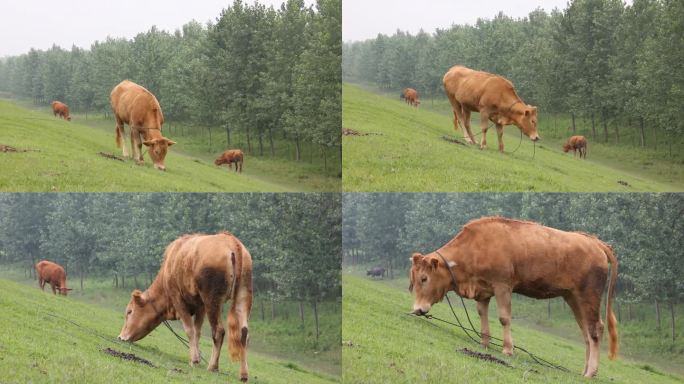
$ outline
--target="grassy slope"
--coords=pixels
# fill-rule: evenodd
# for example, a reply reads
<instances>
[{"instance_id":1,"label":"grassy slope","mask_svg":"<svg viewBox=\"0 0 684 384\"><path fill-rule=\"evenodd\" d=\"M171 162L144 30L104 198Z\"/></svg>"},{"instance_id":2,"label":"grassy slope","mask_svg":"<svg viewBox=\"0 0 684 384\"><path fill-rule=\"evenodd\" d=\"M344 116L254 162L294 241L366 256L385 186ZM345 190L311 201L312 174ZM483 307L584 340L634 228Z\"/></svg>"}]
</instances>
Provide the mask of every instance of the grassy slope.
<instances>
[{"instance_id":1,"label":"grassy slope","mask_svg":"<svg viewBox=\"0 0 684 384\"><path fill-rule=\"evenodd\" d=\"M244 174L239 175L214 166L210 161L186 155L172 148L166 160L167 172L154 170L147 154L145 166L137 166L132 161L122 162L101 157L98 152L121 154L114 144L113 131L96 130L81 124L75 119L70 123L59 120L46 113L21 108L8 101L0 100L0 144L10 145L22 149L39 150L19 153L0 153L0 190L7 191L221 191L229 192L262 191L277 192L319 188L294 183L284 184L277 179L272 180L263 174L252 176L246 165ZM322 188L330 188L330 184L322 183Z\"/></svg>"},{"instance_id":2,"label":"grassy slope","mask_svg":"<svg viewBox=\"0 0 684 384\"><path fill-rule=\"evenodd\" d=\"M69 298L59 297L22 284L0 279L0 289L3 293L0 297L0 322L5 330L0 333L0 376L3 382L57 382L90 383L133 382L157 383L198 381L207 382L237 382L238 363L228 363L226 345L222 351L219 374L207 372L205 363L196 368L188 366L188 351L168 332L162 329L154 331L144 339L134 344L126 344L114 341L122 324L122 316L120 312L82 303ZM249 357L251 383L291 383L296 382L319 383L336 381L331 377L304 369L294 363L250 352ZM159 368L154 368L110 356L99 351L107 347L123 352L135 354L150 361ZM202 339L201 348L206 359L211 352L210 340L205 335ZM86 328L81 328L63 319L69 319Z\"/></svg>"},{"instance_id":3,"label":"grassy slope","mask_svg":"<svg viewBox=\"0 0 684 384\"><path fill-rule=\"evenodd\" d=\"M684 191L684 178L681 170L672 171L674 177L641 171L626 161L622 162L623 168L616 167L620 157L628 158L633 152L608 150L604 160L599 156L595 145L590 145L588 161L579 161L560 151L560 142L546 139L538 146L533 160L533 143L525 138L516 153L510 153L519 145L519 130L514 127L506 127L504 141L507 153L499 154L495 130L492 126L488 133L488 149L482 152L478 146L462 146L442 140L445 135L462 139L462 133L454 131L450 116L423 108L410 108L401 101L376 95L357 86L345 84L343 88L343 127L381 134L366 136L344 136L343 141L343 183L345 191L590 191ZM618 181L627 182L630 186L620 185ZM479 132L478 126L473 133Z\"/></svg>"},{"instance_id":4,"label":"grassy slope","mask_svg":"<svg viewBox=\"0 0 684 384\"><path fill-rule=\"evenodd\" d=\"M514 368L507 368L491 363L478 360L455 351L464 347L484 353L480 347L475 345L460 331L453 327L440 325L432 326L424 319L406 315L414 300L407 291L398 289L390 282L374 281L345 273L343 277L343 367L343 382L386 383L444 383L453 382L486 383L492 382L587 383L581 376L584 360L584 343L571 341L527 328L514 320L512 330L514 343L553 362L560 363L572 371L567 373L538 366L528 356L518 353L509 358L494 350L486 352L509 362ZM606 336L598 377L592 383L682 383L684 379L661 372L649 365L621 357L614 361L609 361L605 352ZM446 303L434 305L432 314L444 319L453 320ZM490 326L494 336L501 337L501 328L496 319L495 305L490 306ZM474 322L479 323L476 313L470 312ZM457 307L457 314L465 320L464 313Z\"/></svg>"}]
</instances>

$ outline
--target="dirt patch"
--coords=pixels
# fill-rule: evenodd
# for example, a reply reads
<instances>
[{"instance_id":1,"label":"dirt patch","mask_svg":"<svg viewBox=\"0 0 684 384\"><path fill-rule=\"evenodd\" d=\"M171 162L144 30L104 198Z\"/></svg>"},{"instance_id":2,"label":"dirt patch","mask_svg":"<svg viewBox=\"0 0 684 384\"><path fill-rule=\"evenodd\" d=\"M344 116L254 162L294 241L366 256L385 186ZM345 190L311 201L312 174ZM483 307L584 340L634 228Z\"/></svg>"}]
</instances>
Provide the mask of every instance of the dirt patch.
<instances>
[{"instance_id":1,"label":"dirt patch","mask_svg":"<svg viewBox=\"0 0 684 384\"><path fill-rule=\"evenodd\" d=\"M346 340L348 341L342 341L342 346L349 347L358 347L361 345L356 344L352 341L350 340Z\"/></svg>"},{"instance_id":2,"label":"dirt patch","mask_svg":"<svg viewBox=\"0 0 684 384\"><path fill-rule=\"evenodd\" d=\"M459 140L446 136L442 136L442 139L448 142L461 145L465 145L467 144Z\"/></svg>"},{"instance_id":3,"label":"dirt patch","mask_svg":"<svg viewBox=\"0 0 684 384\"><path fill-rule=\"evenodd\" d=\"M374 132L366 133L360 132L350 128L342 128L342 135L345 136L360 136L379 135L383 135L380 133L372 133Z\"/></svg>"},{"instance_id":4,"label":"dirt patch","mask_svg":"<svg viewBox=\"0 0 684 384\"><path fill-rule=\"evenodd\" d=\"M392 361L388 366L388 367L393 369L397 371L398 373L403 374L404 374L404 371L397 366L395 362Z\"/></svg>"},{"instance_id":5,"label":"dirt patch","mask_svg":"<svg viewBox=\"0 0 684 384\"><path fill-rule=\"evenodd\" d=\"M34 149L18 149L14 147L7 145L0 144L0 152L6 153L27 152L40 152L40 150Z\"/></svg>"},{"instance_id":6,"label":"dirt patch","mask_svg":"<svg viewBox=\"0 0 684 384\"><path fill-rule=\"evenodd\" d=\"M125 161L122 157L112 154L102 152L98 152L99 155L106 158L120 161L124 162Z\"/></svg>"},{"instance_id":7,"label":"dirt patch","mask_svg":"<svg viewBox=\"0 0 684 384\"><path fill-rule=\"evenodd\" d=\"M631 185L625 181L619 180L618 179L617 183L628 187L631 187Z\"/></svg>"},{"instance_id":8,"label":"dirt patch","mask_svg":"<svg viewBox=\"0 0 684 384\"><path fill-rule=\"evenodd\" d=\"M138 357L134 354L122 352L117 351L110 348L106 348L99 351L122 359L141 363L147 365L151 367L156 368L156 366L149 361L143 358Z\"/></svg>"},{"instance_id":9,"label":"dirt patch","mask_svg":"<svg viewBox=\"0 0 684 384\"><path fill-rule=\"evenodd\" d=\"M482 353L470 350L468 348L456 349L458 351L466 355L477 358L481 360L492 362L508 367L513 367L509 363L494 356L490 354Z\"/></svg>"}]
</instances>

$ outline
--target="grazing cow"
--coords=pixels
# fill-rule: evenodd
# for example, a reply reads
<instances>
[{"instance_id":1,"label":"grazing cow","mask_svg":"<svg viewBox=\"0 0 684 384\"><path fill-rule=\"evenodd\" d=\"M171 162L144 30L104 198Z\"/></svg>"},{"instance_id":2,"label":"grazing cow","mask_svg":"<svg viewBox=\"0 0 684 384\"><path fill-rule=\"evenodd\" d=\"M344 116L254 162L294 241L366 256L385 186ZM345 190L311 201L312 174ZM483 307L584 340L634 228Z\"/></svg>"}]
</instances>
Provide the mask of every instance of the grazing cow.
<instances>
[{"instance_id":1,"label":"grazing cow","mask_svg":"<svg viewBox=\"0 0 684 384\"><path fill-rule=\"evenodd\" d=\"M580 158L584 157L586 160L587 143L587 139L583 136L579 135L570 137L563 146L563 150L566 154L569 150L573 150L573 158L575 158L578 150L580 154Z\"/></svg>"},{"instance_id":2,"label":"grazing cow","mask_svg":"<svg viewBox=\"0 0 684 384\"><path fill-rule=\"evenodd\" d=\"M367 271L367 276L384 278L385 274L385 269L380 267L373 267L372 269L368 270Z\"/></svg>"},{"instance_id":3,"label":"grazing cow","mask_svg":"<svg viewBox=\"0 0 684 384\"><path fill-rule=\"evenodd\" d=\"M608 278L608 268L611 263L606 309L609 335L609 359L616 359L618 344L617 320L612 310L613 294L617 276L617 261L611 247L594 236L580 232L567 232L543 226L536 223L496 217L486 217L468 222L457 236L436 251L425 255L415 252L411 258L410 282L409 291L415 290L414 315L424 315L451 290L463 297L476 300L478 312L481 320L482 345L487 348L489 341L488 305L492 296L496 297L499 319L503 327L504 353L510 356L514 349L510 330L511 314L511 296L513 292L540 299L562 296L572 309L585 341L586 347L584 376L591 377L597 373L599 362L599 345L604 329L600 314L602 294Z\"/></svg>"},{"instance_id":4,"label":"grazing cow","mask_svg":"<svg viewBox=\"0 0 684 384\"><path fill-rule=\"evenodd\" d=\"M67 288L65 271L63 267L50 261L43 260L35 264L36 273L39 285L43 291L46 283L50 284L54 295L58 290L61 295L67 296L68 291L72 290L71 288Z\"/></svg>"},{"instance_id":5,"label":"grazing cow","mask_svg":"<svg viewBox=\"0 0 684 384\"><path fill-rule=\"evenodd\" d=\"M475 141L470 128L470 115L472 111L480 112L482 135L480 146L483 150L486 146L486 135L489 120L496 125L499 148L502 153L504 149L503 138L503 126L514 124L527 136L534 142L540 139L537 130L537 108L526 104L520 99L510 81L500 76L467 68L462 66L454 66L444 75L443 84L454 113L454 128L458 131L458 121L462 122L464 126L464 140L472 145Z\"/></svg>"},{"instance_id":6,"label":"grazing cow","mask_svg":"<svg viewBox=\"0 0 684 384\"><path fill-rule=\"evenodd\" d=\"M166 170L164 161L168 148L176 143L162 136L162 126L164 120L161 108L155 96L145 88L128 80L124 80L113 89L110 95L112 109L116 120L116 141L118 147L122 148L124 158L128 158L128 151L123 142L124 132L124 123L129 125L131 132L131 142L134 160L139 164L144 164L142 149L142 144L146 145L155 168L162 171Z\"/></svg>"},{"instance_id":7,"label":"grazing cow","mask_svg":"<svg viewBox=\"0 0 684 384\"><path fill-rule=\"evenodd\" d=\"M244 154L242 150L238 149L230 149L232 150L227 150L223 152L221 156L220 156L214 161L215 165L219 166L223 164L228 164L230 169L232 169L232 163L235 163L235 171L238 172L238 165L240 174L241 172L244 159Z\"/></svg>"},{"instance_id":8,"label":"grazing cow","mask_svg":"<svg viewBox=\"0 0 684 384\"><path fill-rule=\"evenodd\" d=\"M189 340L191 367L200 363L199 339L204 317L208 316L212 332L213 348L208 370L213 371L218 370L219 357L225 334L224 326L220 318L223 304L229 300L233 301L227 316L229 352L233 361L240 360L240 377L242 381L248 381L248 369L246 357L248 338L248 324L252 303L252 260L249 252L237 238L228 232L213 235L193 234L180 237L167 246L161 268L152 284L145 292L134 290L125 313L125 322L118 338L124 341L134 342L143 338L163 321L180 319Z\"/></svg>"},{"instance_id":9,"label":"grazing cow","mask_svg":"<svg viewBox=\"0 0 684 384\"><path fill-rule=\"evenodd\" d=\"M413 106L417 107L420 103L418 100L418 94L416 90L411 88L406 88L403 92L403 99L404 97L406 103Z\"/></svg>"},{"instance_id":10,"label":"grazing cow","mask_svg":"<svg viewBox=\"0 0 684 384\"><path fill-rule=\"evenodd\" d=\"M65 104L59 101L54 100L51 104L54 116L59 116L68 121L71 121L71 117L69 111L69 107Z\"/></svg>"}]
</instances>

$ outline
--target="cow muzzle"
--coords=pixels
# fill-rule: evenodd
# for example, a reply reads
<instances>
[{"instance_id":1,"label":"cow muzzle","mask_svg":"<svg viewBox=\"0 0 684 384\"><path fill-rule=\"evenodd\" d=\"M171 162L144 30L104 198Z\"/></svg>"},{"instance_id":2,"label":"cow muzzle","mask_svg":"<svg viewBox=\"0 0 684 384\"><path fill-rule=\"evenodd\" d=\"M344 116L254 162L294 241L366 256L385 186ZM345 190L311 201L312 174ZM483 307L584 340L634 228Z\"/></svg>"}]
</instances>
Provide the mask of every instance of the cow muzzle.
<instances>
[{"instance_id":1,"label":"cow muzzle","mask_svg":"<svg viewBox=\"0 0 684 384\"><path fill-rule=\"evenodd\" d=\"M534 142L536 142L540 140L540 138L538 134L534 134L530 136L530 139Z\"/></svg>"},{"instance_id":2,"label":"cow muzzle","mask_svg":"<svg viewBox=\"0 0 684 384\"><path fill-rule=\"evenodd\" d=\"M166 167L162 164L154 164L154 168L161 171L166 171Z\"/></svg>"}]
</instances>

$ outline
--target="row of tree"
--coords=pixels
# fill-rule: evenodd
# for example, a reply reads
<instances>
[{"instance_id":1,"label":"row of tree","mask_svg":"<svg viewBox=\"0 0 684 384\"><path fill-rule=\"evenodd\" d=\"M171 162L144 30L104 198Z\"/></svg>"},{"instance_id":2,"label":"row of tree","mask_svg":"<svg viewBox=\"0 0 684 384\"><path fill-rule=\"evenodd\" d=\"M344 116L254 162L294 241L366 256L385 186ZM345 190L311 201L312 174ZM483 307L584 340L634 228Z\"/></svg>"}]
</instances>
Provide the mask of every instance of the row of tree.
<instances>
[{"instance_id":1,"label":"row of tree","mask_svg":"<svg viewBox=\"0 0 684 384\"><path fill-rule=\"evenodd\" d=\"M456 25L430 33L420 32L416 36L398 30L393 36L379 35L374 39L343 44L343 76L346 81L371 83L388 90L397 90L411 86L427 97L444 97L441 79L450 67L457 64L502 75L510 79L525 102L539 106L541 113L567 113L572 115L573 130L575 117L582 117L591 122L591 132L595 139L620 141L620 126L632 126L641 146L658 144L645 129L653 126L655 138L665 133L672 139L684 132L684 2L677 0L635 0L629 4L619 0L571 0L563 11L556 9L550 13L537 9L524 18L515 19L500 13L492 19L478 19L474 25ZM609 133L612 124L614 132Z\"/></svg>"},{"instance_id":2,"label":"row of tree","mask_svg":"<svg viewBox=\"0 0 684 384\"><path fill-rule=\"evenodd\" d=\"M338 194L107 194L0 194L0 262L24 265L28 271L40 259L52 260L66 267L71 287L76 288L80 277L80 289L84 289L84 278L89 275L111 278L116 286L146 288L159 270L164 250L171 241L186 233L214 233L227 230L236 235L245 245L253 257L255 293L258 297L273 302L300 302L300 315L304 302L311 305L318 324L317 304L324 301L337 301L341 299L340 276L341 254L341 198Z\"/></svg>"},{"instance_id":3,"label":"row of tree","mask_svg":"<svg viewBox=\"0 0 684 384\"><path fill-rule=\"evenodd\" d=\"M296 160L302 159L302 143L311 143L322 149L340 147L341 91L341 0L317 0L316 8L304 6L304 0L288 0L277 9L257 3L251 5L235 0L231 6L222 11L216 22L203 25L193 21L172 33L153 28L131 39L113 38L95 42L88 50L73 46L70 51L57 46L45 51L31 49L27 54L0 60L0 90L43 104L55 100L62 100L78 111L110 111L109 95L113 87L126 78L144 86L158 97L167 121L184 121L225 130L227 144L231 145L231 135L238 133L246 137L248 151L275 155L274 139L285 139L294 143Z\"/></svg>"},{"instance_id":4,"label":"row of tree","mask_svg":"<svg viewBox=\"0 0 684 384\"><path fill-rule=\"evenodd\" d=\"M659 317L661 304L668 303L673 321L672 326L674 340L674 305L684 299L684 261L682 251L684 244L684 195L672 193L650 194L513 194L493 193L471 194L345 194L343 198L343 263L386 267L391 277L398 275L405 276L410 265L409 256L414 252L430 253L452 239L468 221L484 216L497 215L534 221L557 229L592 233L613 246L619 262L616 300L624 303L649 302L654 304Z\"/></svg>"}]
</instances>

